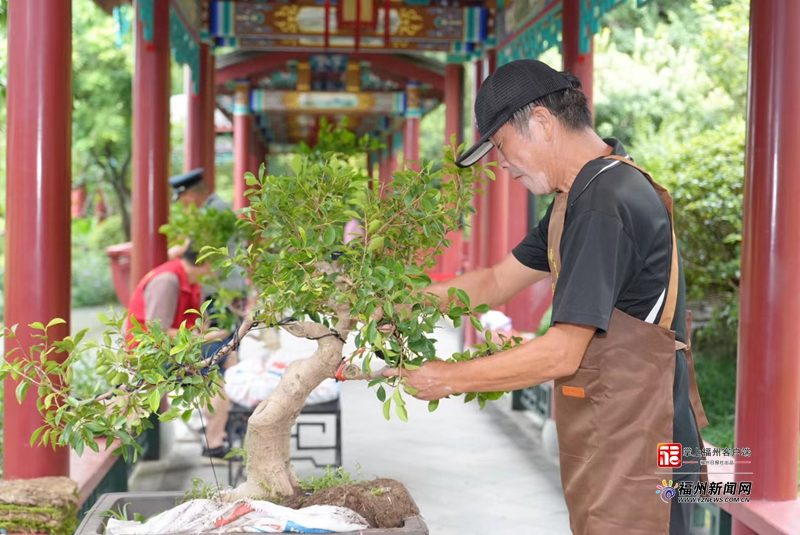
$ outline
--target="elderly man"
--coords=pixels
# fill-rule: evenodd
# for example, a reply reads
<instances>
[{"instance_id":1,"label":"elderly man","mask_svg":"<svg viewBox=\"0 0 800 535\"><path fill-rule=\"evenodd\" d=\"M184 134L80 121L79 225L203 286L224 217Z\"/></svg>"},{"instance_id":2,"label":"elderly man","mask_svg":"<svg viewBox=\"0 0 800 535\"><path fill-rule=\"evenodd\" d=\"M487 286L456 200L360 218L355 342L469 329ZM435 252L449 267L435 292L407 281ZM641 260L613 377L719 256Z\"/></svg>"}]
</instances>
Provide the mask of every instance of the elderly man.
<instances>
[{"instance_id":1,"label":"elderly man","mask_svg":"<svg viewBox=\"0 0 800 535\"><path fill-rule=\"evenodd\" d=\"M674 237L671 196L634 163L619 141L601 139L594 131L590 107L577 79L534 60L518 60L502 66L484 81L475 103L475 118L482 138L456 162L462 168L474 164L496 146L501 168L535 195L557 194L541 223L503 260L490 268L477 270L427 289L448 301L447 290L451 285L465 290L472 302L500 306L523 289L549 276L554 290L551 327L546 334L512 350L472 361L453 363L433 361L415 370L389 370L386 375L398 375L425 400L435 400L455 393L516 390L554 380L556 421L560 452L560 473L574 534L688 534L692 506L655 493L662 479L693 485L700 474L700 428L707 425L694 378L686 319L682 265ZM680 443L671 461L693 462L673 472L659 463L659 445Z\"/></svg>"}]
</instances>

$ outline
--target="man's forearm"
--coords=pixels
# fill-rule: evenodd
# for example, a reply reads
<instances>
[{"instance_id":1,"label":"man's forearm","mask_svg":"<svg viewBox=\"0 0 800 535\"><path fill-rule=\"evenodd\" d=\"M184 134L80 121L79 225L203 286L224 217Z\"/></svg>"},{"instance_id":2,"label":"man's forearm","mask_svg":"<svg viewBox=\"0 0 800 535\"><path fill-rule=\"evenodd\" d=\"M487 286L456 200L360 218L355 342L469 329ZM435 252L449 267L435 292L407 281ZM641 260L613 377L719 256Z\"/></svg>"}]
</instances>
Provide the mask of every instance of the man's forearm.
<instances>
[{"instance_id":1,"label":"man's forearm","mask_svg":"<svg viewBox=\"0 0 800 535\"><path fill-rule=\"evenodd\" d=\"M567 374L564 364L565 356L557 351L550 351L542 348L541 339L534 339L526 344L498 354L453 365L451 383L456 393L508 391L534 386L563 376Z\"/></svg>"},{"instance_id":2,"label":"man's forearm","mask_svg":"<svg viewBox=\"0 0 800 535\"><path fill-rule=\"evenodd\" d=\"M427 290L443 298L442 311L446 310L450 302L457 297L448 298L447 291L451 286L464 290L467 294L473 307L482 304L487 304L492 308L505 304L516 295L527 287L537 283L548 276L547 272L537 271L523 265L510 253L500 262L489 268L478 269L447 281L432 285Z\"/></svg>"},{"instance_id":3,"label":"man's forearm","mask_svg":"<svg viewBox=\"0 0 800 535\"><path fill-rule=\"evenodd\" d=\"M491 308L501 305L513 296L504 297L500 292L491 268L481 268L464 274L449 280L432 285L424 290L443 298L439 308L445 312L453 300L459 302L456 296L448 297L448 289L454 287L465 291L469 297L471 306L486 304Z\"/></svg>"},{"instance_id":4,"label":"man's forearm","mask_svg":"<svg viewBox=\"0 0 800 535\"><path fill-rule=\"evenodd\" d=\"M459 393L470 392L487 392L516 390L536 385L575 373L595 332L594 327L560 324L543 336L504 352L452 365L450 370L451 376L449 381L454 391Z\"/></svg>"}]
</instances>

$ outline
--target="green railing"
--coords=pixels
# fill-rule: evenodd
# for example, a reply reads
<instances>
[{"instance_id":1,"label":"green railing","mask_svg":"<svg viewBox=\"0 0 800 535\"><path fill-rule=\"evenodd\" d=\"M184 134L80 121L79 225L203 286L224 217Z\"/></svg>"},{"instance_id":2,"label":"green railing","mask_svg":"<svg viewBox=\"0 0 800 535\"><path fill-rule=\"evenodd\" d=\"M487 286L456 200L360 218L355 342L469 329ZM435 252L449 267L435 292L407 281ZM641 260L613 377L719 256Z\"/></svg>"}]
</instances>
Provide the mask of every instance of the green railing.
<instances>
[{"instance_id":1,"label":"green railing","mask_svg":"<svg viewBox=\"0 0 800 535\"><path fill-rule=\"evenodd\" d=\"M690 535L731 535L731 530L732 518L729 514L713 504L704 504L695 504Z\"/></svg>"},{"instance_id":2,"label":"green railing","mask_svg":"<svg viewBox=\"0 0 800 535\"><path fill-rule=\"evenodd\" d=\"M544 419L550 418L551 412L551 399L552 389L549 384L542 384L521 390L517 390L512 393L512 410L529 410Z\"/></svg>"},{"instance_id":3,"label":"green railing","mask_svg":"<svg viewBox=\"0 0 800 535\"><path fill-rule=\"evenodd\" d=\"M79 511L78 516L81 521L84 516L94 505L101 495L108 493L128 492L128 480L130 475L137 463L127 462L120 455L95 489L89 495ZM158 460L160 453L160 430L158 416L152 414L150 418L155 427L144 432L137 440L143 450L139 460Z\"/></svg>"}]
</instances>

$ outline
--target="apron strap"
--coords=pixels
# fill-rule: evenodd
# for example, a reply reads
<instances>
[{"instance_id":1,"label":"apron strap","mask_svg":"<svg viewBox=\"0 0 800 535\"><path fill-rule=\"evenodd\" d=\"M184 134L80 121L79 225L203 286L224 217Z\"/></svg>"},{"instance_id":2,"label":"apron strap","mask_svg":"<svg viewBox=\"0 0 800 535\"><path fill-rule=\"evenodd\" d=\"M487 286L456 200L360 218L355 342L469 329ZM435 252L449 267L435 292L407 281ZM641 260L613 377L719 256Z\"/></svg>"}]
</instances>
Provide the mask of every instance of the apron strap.
<instances>
[{"instance_id":1,"label":"apron strap","mask_svg":"<svg viewBox=\"0 0 800 535\"><path fill-rule=\"evenodd\" d=\"M646 176L649 181L655 188L667 210L671 226L672 242L672 253L670 274L664 307L661 317L658 324L667 330L671 330L677 303L678 285L678 274L679 270L678 261L678 254L674 229L672 206L672 200L666 189L656 183L648 173L629 159L625 157L617 155L608 155L604 159L616 160L626 164L636 169ZM676 343L676 350L684 347L678 348Z\"/></svg>"}]
</instances>

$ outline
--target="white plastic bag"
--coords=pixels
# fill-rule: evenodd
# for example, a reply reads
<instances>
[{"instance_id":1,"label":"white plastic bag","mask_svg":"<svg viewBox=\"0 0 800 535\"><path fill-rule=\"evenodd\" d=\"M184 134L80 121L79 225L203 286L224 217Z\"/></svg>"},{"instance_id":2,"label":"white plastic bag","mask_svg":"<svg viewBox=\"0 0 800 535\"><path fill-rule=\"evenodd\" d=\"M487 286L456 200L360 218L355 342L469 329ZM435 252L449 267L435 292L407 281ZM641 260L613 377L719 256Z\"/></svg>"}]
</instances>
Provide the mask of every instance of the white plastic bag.
<instances>
[{"instance_id":1,"label":"white plastic bag","mask_svg":"<svg viewBox=\"0 0 800 535\"><path fill-rule=\"evenodd\" d=\"M296 510L274 504L270 502L254 500L245 500L233 503L224 503L219 501L200 499L187 502L157 515L143 523L131 521L122 521L112 518L108 520L106 535L166 535L180 533L229 533L242 532L265 533L332 533L357 531L370 528L365 519L352 510L342 507L319 505Z\"/></svg>"},{"instance_id":2,"label":"white plastic bag","mask_svg":"<svg viewBox=\"0 0 800 535\"><path fill-rule=\"evenodd\" d=\"M229 368L225 375L225 393L233 402L246 407L254 408L274 391L291 359L281 358L287 353L279 351L271 357L269 361L262 359L247 359ZM316 404L325 403L337 399L339 395L339 384L333 379L327 379L311 392L307 400L307 404Z\"/></svg>"}]
</instances>

